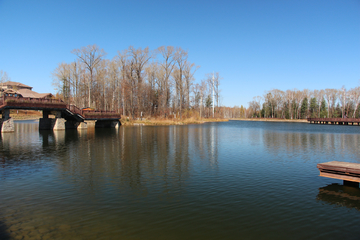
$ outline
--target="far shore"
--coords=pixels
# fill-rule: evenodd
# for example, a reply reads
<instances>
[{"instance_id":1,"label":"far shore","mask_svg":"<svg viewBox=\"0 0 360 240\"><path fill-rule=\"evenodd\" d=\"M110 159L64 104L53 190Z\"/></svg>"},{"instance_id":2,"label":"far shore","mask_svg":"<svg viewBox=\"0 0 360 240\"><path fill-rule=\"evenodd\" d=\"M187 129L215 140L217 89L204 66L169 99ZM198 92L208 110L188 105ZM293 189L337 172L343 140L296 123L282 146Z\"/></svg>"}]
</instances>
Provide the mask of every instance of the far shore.
<instances>
[{"instance_id":1,"label":"far shore","mask_svg":"<svg viewBox=\"0 0 360 240\"><path fill-rule=\"evenodd\" d=\"M195 119L191 118L187 119L172 119L144 118L141 120L132 120L131 118L123 117L122 116L121 120L121 125L125 126L150 125L154 126L157 125L180 125L197 124L201 124L209 122L226 122L230 120L243 121L250 121L273 122L291 122L304 123L309 122L305 119L294 119L260 118L233 118L229 119L219 118L207 118ZM36 115L14 114L10 114L14 121L29 120L39 120L43 115Z\"/></svg>"},{"instance_id":2,"label":"far shore","mask_svg":"<svg viewBox=\"0 0 360 240\"><path fill-rule=\"evenodd\" d=\"M302 123L309 122L305 119L287 119L271 118L234 118L229 120L233 120L248 121L258 121L275 122L300 122Z\"/></svg>"},{"instance_id":3,"label":"far shore","mask_svg":"<svg viewBox=\"0 0 360 240\"><path fill-rule=\"evenodd\" d=\"M121 125L126 126L149 125L149 126L164 125L179 125L198 124L202 124L208 122L225 122L230 120L245 121L251 121L274 122L291 122L304 123L309 122L305 119L290 119L268 118L233 118L229 119L219 118L191 118L177 119L155 118L148 118L138 119L134 120L126 116L122 116L121 120ZM10 115L14 121L29 120L38 120L43 117L41 113L32 113L28 114L20 113L22 114L11 113Z\"/></svg>"},{"instance_id":4,"label":"far shore","mask_svg":"<svg viewBox=\"0 0 360 240\"><path fill-rule=\"evenodd\" d=\"M202 124L208 122L224 122L230 119L218 118L185 118L181 119L167 118L169 119L163 118L146 118L133 120L131 117L121 116L121 125L126 126L149 125L149 126L164 125L177 125L198 124ZM11 118L15 121L30 120L38 120L43 117L41 112L38 111L22 110L17 111L13 109L10 113ZM54 116L50 116L50 118L52 117Z\"/></svg>"},{"instance_id":5,"label":"far shore","mask_svg":"<svg viewBox=\"0 0 360 240\"><path fill-rule=\"evenodd\" d=\"M219 118L202 118L197 119L193 118L175 119L170 119L160 118L162 119L156 118L146 118L135 120L131 120L133 119L124 116L121 120L121 125L128 126L135 126L142 125L155 126L160 125L158 126L165 125L179 125L198 124L202 124L208 122L224 122L229 121L229 119Z\"/></svg>"}]
</instances>

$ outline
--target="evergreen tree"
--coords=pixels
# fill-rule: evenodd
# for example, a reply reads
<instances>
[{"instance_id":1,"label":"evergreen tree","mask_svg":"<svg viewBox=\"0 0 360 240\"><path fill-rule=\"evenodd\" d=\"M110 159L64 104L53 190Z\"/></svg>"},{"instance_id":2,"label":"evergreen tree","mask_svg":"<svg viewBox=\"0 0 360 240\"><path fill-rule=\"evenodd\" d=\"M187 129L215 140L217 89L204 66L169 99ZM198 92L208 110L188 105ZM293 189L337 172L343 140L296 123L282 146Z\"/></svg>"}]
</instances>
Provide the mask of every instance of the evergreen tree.
<instances>
[{"instance_id":1,"label":"evergreen tree","mask_svg":"<svg viewBox=\"0 0 360 240\"><path fill-rule=\"evenodd\" d=\"M287 102L285 102L284 105L284 115L286 119L290 119L290 114L289 107Z\"/></svg>"},{"instance_id":2,"label":"evergreen tree","mask_svg":"<svg viewBox=\"0 0 360 240\"><path fill-rule=\"evenodd\" d=\"M320 118L326 118L327 116L327 108L325 99L323 99L321 103L320 114Z\"/></svg>"},{"instance_id":3,"label":"evergreen tree","mask_svg":"<svg viewBox=\"0 0 360 240\"><path fill-rule=\"evenodd\" d=\"M310 102L310 106L309 109L311 118L316 118L317 116L317 111L318 107L316 98L311 98Z\"/></svg>"},{"instance_id":4,"label":"evergreen tree","mask_svg":"<svg viewBox=\"0 0 360 240\"><path fill-rule=\"evenodd\" d=\"M305 97L302 102L300 113L302 119L307 118L308 112L308 99Z\"/></svg>"},{"instance_id":5,"label":"evergreen tree","mask_svg":"<svg viewBox=\"0 0 360 240\"><path fill-rule=\"evenodd\" d=\"M263 105L261 112L261 117L264 117L265 119L266 115L266 106L264 102Z\"/></svg>"},{"instance_id":6,"label":"evergreen tree","mask_svg":"<svg viewBox=\"0 0 360 240\"><path fill-rule=\"evenodd\" d=\"M211 108L212 106L212 99L211 95L208 95L206 99L205 105L207 108Z\"/></svg>"},{"instance_id":7,"label":"evergreen tree","mask_svg":"<svg viewBox=\"0 0 360 240\"><path fill-rule=\"evenodd\" d=\"M335 114L333 114L335 118L340 118L342 115L342 110L339 103L338 102L335 108L334 113Z\"/></svg>"}]
</instances>

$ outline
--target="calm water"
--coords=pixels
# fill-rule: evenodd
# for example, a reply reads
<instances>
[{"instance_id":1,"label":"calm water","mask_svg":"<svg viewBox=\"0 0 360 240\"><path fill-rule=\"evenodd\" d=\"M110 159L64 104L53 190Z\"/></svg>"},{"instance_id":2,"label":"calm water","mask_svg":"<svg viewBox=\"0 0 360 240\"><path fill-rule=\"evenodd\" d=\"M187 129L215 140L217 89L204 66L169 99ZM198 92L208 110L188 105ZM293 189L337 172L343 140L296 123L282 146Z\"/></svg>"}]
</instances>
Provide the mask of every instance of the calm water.
<instances>
[{"instance_id":1,"label":"calm water","mask_svg":"<svg viewBox=\"0 0 360 240\"><path fill-rule=\"evenodd\" d=\"M53 131L39 131L37 122L25 121L16 123L15 133L2 133L0 143L0 239L46 239L360 239L360 189L343 186L341 180L318 177L317 163L335 160L353 162L360 162L360 126L329 126L300 123L276 123L232 121L225 123L212 123L201 125L152 127L142 126L111 129Z\"/></svg>"}]
</instances>

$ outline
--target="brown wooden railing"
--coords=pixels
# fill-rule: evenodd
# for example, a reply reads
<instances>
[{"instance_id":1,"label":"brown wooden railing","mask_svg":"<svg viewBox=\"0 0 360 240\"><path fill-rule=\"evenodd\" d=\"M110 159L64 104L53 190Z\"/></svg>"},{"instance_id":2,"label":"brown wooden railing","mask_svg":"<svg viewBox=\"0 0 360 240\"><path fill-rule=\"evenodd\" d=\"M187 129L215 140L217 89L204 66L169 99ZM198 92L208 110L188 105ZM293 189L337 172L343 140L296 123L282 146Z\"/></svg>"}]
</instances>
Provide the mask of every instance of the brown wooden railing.
<instances>
[{"instance_id":1,"label":"brown wooden railing","mask_svg":"<svg viewBox=\"0 0 360 240\"><path fill-rule=\"evenodd\" d=\"M74 105L67 105L67 108L72 112L76 114L78 114L82 115L83 111L82 113L82 110Z\"/></svg>"},{"instance_id":2,"label":"brown wooden railing","mask_svg":"<svg viewBox=\"0 0 360 240\"><path fill-rule=\"evenodd\" d=\"M119 118L120 120L120 114L115 112L116 111L83 111L83 113L82 115L87 119L109 118Z\"/></svg>"},{"instance_id":3,"label":"brown wooden railing","mask_svg":"<svg viewBox=\"0 0 360 240\"><path fill-rule=\"evenodd\" d=\"M37 98L23 98L7 96L4 96L1 98L3 102L8 102L25 103L36 103L61 104L66 104L60 99L55 99Z\"/></svg>"}]
</instances>

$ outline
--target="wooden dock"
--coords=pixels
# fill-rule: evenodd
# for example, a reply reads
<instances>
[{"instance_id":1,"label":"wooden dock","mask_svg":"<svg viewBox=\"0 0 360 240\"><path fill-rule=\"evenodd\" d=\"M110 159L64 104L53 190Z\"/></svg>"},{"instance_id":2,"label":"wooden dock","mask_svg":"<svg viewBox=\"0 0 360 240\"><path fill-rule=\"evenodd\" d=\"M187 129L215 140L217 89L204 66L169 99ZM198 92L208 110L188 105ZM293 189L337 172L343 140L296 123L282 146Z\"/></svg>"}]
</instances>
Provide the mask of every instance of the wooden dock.
<instances>
[{"instance_id":1,"label":"wooden dock","mask_svg":"<svg viewBox=\"0 0 360 240\"><path fill-rule=\"evenodd\" d=\"M317 168L318 168L320 172L320 176L325 177L344 180L344 184L347 184L359 187L360 177L360 164L358 163L352 163L336 161L332 161L330 162L329 162L317 164Z\"/></svg>"},{"instance_id":2,"label":"wooden dock","mask_svg":"<svg viewBox=\"0 0 360 240\"><path fill-rule=\"evenodd\" d=\"M316 124L321 124L344 125L360 125L360 119L358 118L307 118L307 120L309 123Z\"/></svg>"}]
</instances>

